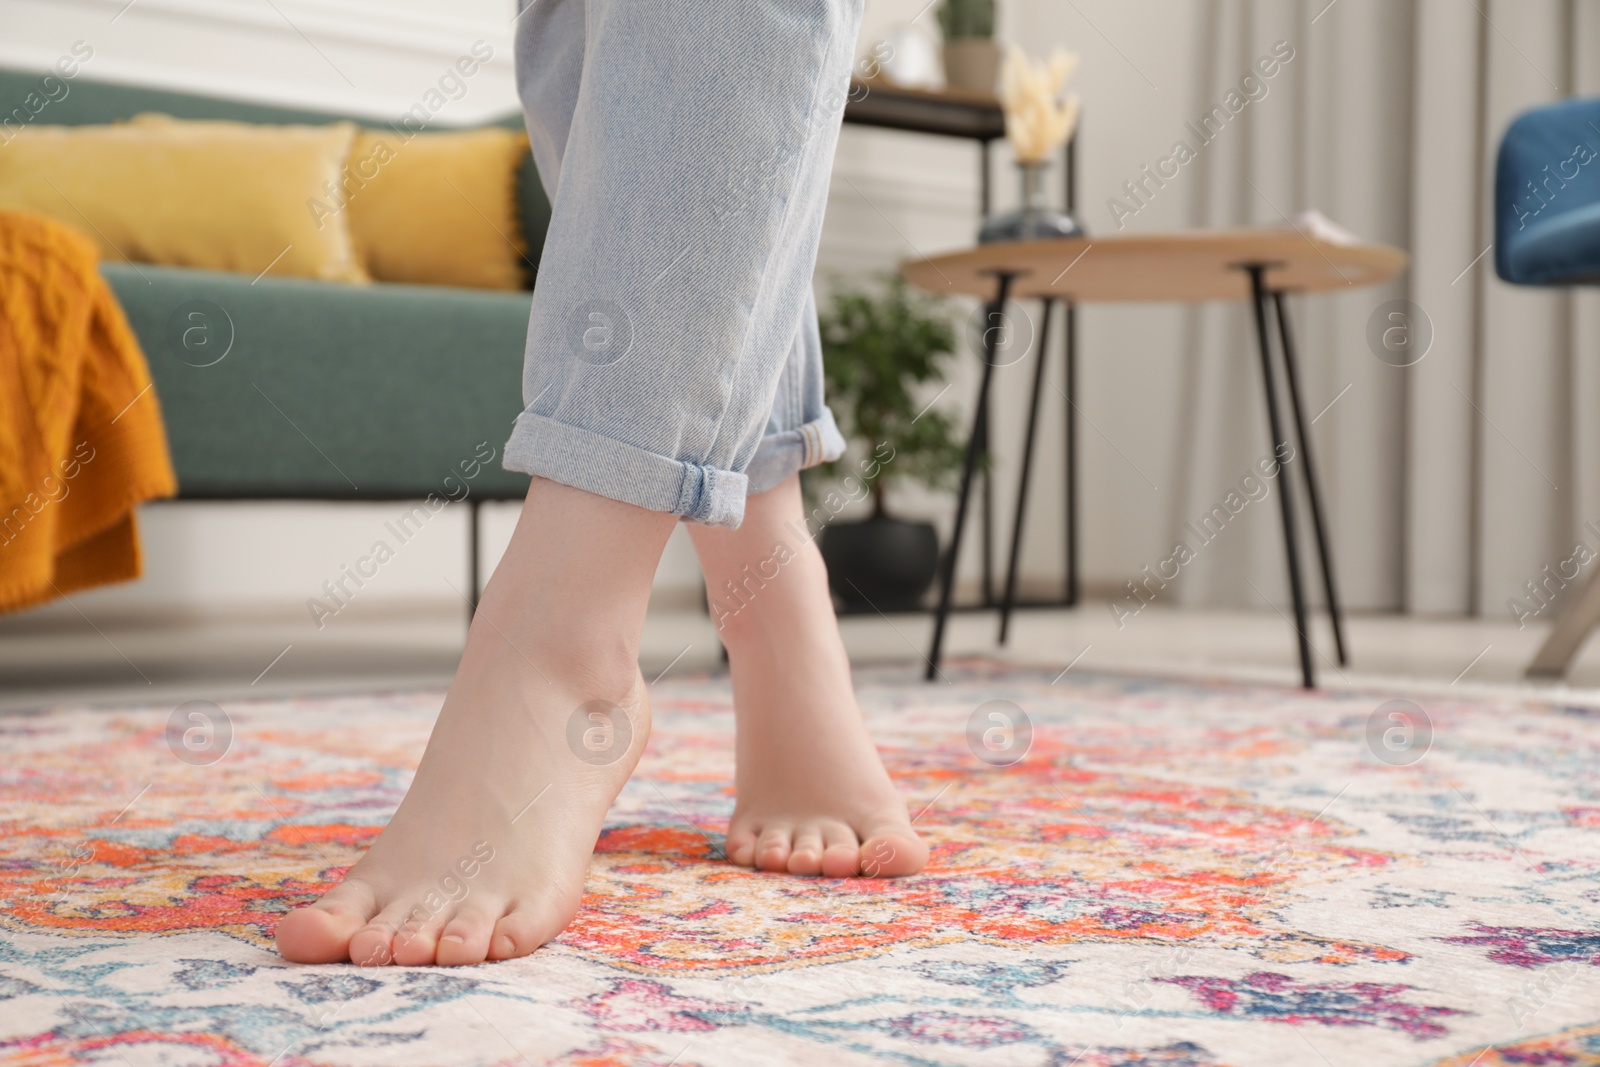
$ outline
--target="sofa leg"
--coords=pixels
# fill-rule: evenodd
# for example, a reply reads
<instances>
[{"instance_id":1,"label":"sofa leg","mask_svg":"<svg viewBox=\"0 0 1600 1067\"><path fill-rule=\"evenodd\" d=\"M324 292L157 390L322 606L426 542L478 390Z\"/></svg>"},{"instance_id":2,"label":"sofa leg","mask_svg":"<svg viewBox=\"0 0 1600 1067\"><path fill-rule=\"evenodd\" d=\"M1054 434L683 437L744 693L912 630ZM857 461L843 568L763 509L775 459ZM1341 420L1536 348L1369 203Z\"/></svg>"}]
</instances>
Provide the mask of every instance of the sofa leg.
<instances>
[{"instance_id":1,"label":"sofa leg","mask_svg":"<svg viewBox=\"0 0 1600 1067\"><path fill-rule=\"evenodd\" d=\"M476 612L479 601L481 585L480 576L480 502L472 498L468 503L468 577L469 589L468 604L469 608L468 617L469 625Z\"/></svg>"}]
</instances>

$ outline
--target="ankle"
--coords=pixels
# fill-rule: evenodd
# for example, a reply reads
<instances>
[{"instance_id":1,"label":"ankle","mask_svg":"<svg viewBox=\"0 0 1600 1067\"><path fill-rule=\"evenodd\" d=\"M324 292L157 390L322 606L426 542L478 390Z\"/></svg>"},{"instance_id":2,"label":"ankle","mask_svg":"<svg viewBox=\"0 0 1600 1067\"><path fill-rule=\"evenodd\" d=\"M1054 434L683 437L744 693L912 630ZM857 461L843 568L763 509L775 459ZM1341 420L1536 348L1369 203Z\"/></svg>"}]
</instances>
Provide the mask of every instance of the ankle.
<instances>
[{"instance_id":1,"label":"ankle","mask_svg":"<svg viewBox=\"0 0 1600 1067\"><path fill-rule=\"evenodd\" d=\"M759 595L753 598L737 599L730 596L719 597L709 595L710 614L719 638L730 654L742 649L754 649L768 646L782 640L782 634L794 630L794 617L774 608L778 606L775 593L764 600Z\"/></svg>"},{"instance_id":2,"label":"ankle","mask_svg":"<svg viewBox=\"0 0 1600 1067\"><path fill-rule=\"evenodd\" d=\"M618 625L594 627L571 626L542 645L541 653L553 678L558 676L586 700L599 700L626 706L638 701L642 684L638 662L639 634L635 632L624 633Z\"/></svg>"},{"instance_id":3,"label":"ankle","mask_svg":"<svg viewBox=\"0 0 1600 1067\"><path fill-rule=\"evenodd\" d=\"M598 612L593 604L567 610L563 605L547 603L530 606L530 597L518 595L505 584L492 581L472 621L459 672L473 675L522 677L525 684L537 686L556 685L569 698L624 704L636 699L639 675L638 656L643 621L626 611Z\"/></svg>"}]
</instances>

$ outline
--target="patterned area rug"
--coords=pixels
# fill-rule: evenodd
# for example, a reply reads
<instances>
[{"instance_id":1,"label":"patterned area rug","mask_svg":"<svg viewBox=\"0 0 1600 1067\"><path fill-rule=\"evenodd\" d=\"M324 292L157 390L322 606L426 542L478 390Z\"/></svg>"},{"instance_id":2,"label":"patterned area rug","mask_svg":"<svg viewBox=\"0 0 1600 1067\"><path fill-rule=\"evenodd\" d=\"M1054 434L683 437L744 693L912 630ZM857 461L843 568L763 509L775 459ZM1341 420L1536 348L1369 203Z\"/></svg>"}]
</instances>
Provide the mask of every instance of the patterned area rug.
<instances>
[{"instance_id":1,"label":"patterned area rug","mask_svg":"<svg viewBox=\"0 0 1600 1067\"><path fill-rule=\"evenodd\" d=\"M929 871L911 880L838 882L742 872L716 858L731 805L731 714L725 679L667 680L656 687L656 731L639 773L607 820L579 919L557 942L526 959L457 970L289 966L270 950L278 917L342 876L399 800L440 700L439 692L232 704L210 725L167 707L0 717L4 841L0 848L0 1059L19 1064L392 1065L429 1064L1002 1064L1094 1067L1600 1065L1600 712L1529 701L1424 697L1396 706L1380 693L1309 694L1267 687L1066 675L968 661L949 670L950 685L922 685L909 669L864 674L860 688L877 738L935 850Z\"/></svg>"}]
</instances>

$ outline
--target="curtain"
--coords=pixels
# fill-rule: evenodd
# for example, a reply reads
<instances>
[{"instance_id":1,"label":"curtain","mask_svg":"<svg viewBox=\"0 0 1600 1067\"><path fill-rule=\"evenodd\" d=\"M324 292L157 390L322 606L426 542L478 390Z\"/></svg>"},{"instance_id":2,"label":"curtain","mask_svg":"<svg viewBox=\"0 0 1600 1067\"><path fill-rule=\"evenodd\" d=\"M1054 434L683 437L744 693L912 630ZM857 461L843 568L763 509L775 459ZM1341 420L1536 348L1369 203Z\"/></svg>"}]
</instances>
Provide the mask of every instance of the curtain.
<instances>
[{"instance_id":1,"label":"curtain","mask_svg":"<svg viewBox=\"0 0 1600 1067\"><path fill-rule=\"evenodd\" d=\"M1501 134L1516 113L1565 96L1600 94L1600 4L1565 0L1206 0L1197 115L1219 102L1280 41L1295 51L1270 84L1275 106L1247 106L1233 128L1200 151L1189 211L1194 226L1277 224L1313 206L1356 234L1410 249L1411 269L1390 286L1290 298L1303 388L1342 596L1348 609L1493 615L1529 602L1526 583L1550 585L1546 565L1559 574L1580 539L1600 554L1600 300L1593 292L1525 289L1504 285L1493 272L1492 169ZM1184 489L1172 495L1168 519L1174 540L1269 452L1251 313L1243 306L1204 305L1187 312L1182 394L1193 399L1174 435ZM1176 593L1189 603L1288 607L1277 501L1270 522L1258 520L1198 551ZM1369 325L1394 301L1404 301L1411 344L1429 346L1420 361L1401 367L1379 359L1369 342ZM1305 588L1320 601L1305 495L1298 483Z\"/></svg>"}]
</instances>

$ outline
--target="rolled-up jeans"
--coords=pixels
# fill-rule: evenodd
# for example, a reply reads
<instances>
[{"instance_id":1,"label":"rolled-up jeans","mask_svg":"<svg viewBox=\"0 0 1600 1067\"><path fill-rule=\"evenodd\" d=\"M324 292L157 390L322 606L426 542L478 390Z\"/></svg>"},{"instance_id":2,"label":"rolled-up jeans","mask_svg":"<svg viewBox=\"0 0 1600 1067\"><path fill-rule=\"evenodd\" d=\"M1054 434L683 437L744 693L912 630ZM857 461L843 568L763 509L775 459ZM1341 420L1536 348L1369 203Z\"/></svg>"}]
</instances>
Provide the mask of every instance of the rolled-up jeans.
<instances>
[{"instance_id":1,"label":"rolled-up jeans","mask_svg":"<svg viewBox=\"0 0 1600 1067\"><path fill-rule=\"evenodd\" d=\"M803 468L841 456L845 444L823 398L822 367L812 277L861 5L860 0L531 0L519 15L516 36L517 77L535 160L553 207L533 297L523 376L524 406L505 449L505 467L708 525L738 526L747 495L766 491Z\"/></svg>"}]
</instances>

